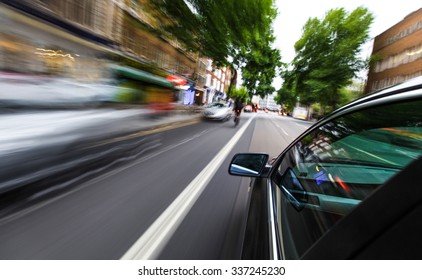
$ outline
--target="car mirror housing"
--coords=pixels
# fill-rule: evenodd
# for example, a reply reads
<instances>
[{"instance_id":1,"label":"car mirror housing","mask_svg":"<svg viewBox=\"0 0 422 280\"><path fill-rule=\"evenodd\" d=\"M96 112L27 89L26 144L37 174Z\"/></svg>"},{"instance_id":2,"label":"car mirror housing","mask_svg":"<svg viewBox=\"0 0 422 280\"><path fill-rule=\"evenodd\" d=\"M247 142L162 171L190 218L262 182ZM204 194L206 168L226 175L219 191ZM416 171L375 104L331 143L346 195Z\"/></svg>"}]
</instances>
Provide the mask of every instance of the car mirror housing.
<instances>
[{"instance_id":1,"label":"car mirror housing","mask_svg":"<svg viewBox=\"0 0 422 280\"><path fill-rule=\"evenodd\" d=\"M232 160L229 166L229 171L228 169L230 175L238 176L251 177L260 177L264 175L266 169L269 156L268 154L258 153L241 153L235 155Z\"/></svg>"}]
</instances>

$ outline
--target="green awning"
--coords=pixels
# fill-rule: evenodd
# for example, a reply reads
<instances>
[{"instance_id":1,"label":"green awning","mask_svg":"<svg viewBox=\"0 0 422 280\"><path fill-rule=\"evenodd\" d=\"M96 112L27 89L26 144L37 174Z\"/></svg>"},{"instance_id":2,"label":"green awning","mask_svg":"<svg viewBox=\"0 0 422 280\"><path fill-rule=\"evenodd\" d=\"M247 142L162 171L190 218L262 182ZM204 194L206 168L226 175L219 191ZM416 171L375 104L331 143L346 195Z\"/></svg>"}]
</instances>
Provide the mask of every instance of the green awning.
<instances>
[{"instance_id":1,"label":"green awning","mask_svg":"<svg viewBox=\"0 0 422 280\"><path fill-rule=\"evenodd\" d=\"M125 76L129 78L139 80L148 83L157 85L168 88L174 88L175 85L171 82L160 76L155 75L135 68L125 66L115 65L110 65L110 68L123 76Z\"/></svg>"}]
</instances>

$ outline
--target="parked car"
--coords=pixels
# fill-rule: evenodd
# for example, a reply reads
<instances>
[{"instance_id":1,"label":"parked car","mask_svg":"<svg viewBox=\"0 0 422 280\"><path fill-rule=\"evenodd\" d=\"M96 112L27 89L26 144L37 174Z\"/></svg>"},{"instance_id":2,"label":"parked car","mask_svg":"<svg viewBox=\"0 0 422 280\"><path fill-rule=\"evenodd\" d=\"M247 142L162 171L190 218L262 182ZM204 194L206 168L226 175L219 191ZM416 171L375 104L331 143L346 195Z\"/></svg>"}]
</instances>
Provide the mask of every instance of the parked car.
<instances>
[{"instance_id":1,"label":"parked car","mask_svg":"<svg viewBox=\"0 0 422 280\"><path fill-rule=\"evenodd\" d=\"M206 107L203 113L203 117L206 119L213 120L225 121L230 119L232 115L232 109L228 104L222 103L212 103Z\"/></svg>"},{"instance_id":2,"label":"parked car","mask_svg":"<svg viewBox=\"0 0 422 280\"><path fill-rule=\"evenodd\" d=\"M422 189L419 176L422 171L422 76L404 83L354 101L317 122L289 145L278 157L268 162L268 154L235 154L229 167L229 174L251 177L251 197L244 239L242 257L246 259L422 259L422 241L420 237L422 226Z\"/></svg>"}]
</instances>

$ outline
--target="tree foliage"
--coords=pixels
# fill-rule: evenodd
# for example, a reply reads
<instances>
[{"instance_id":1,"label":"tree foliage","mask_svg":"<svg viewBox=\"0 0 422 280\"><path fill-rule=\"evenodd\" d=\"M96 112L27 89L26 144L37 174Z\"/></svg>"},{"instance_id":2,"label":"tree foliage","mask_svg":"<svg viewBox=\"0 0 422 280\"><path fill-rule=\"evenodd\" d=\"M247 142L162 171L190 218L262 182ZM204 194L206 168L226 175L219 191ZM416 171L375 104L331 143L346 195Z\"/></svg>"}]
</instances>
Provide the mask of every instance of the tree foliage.
<instances>
[{"instance_id":1,"label":"tree foliage","mask_svg":"<svg viewBox=\"0 0 422 280\"><path fill-rule=\"evenodd\" d=\"M266 39L266 43L256 47L252 52L243 54L247 59L242 69L242 77L244 81L244 85L248 88L250 95L258 95L262 97L272 93L276 90L272 85L273 80L277 74L277 69L281 68L281 57L278 49L272 49L269 42L275 40L270 36Z\"/></svg>"},{"instance_id":2,"label":"tree foliage","mask_svg":"<svg viewBox=\"0 0 422 280\"><path fill-rule=\"evenodd\" d=\"M295 46L296 56L292 62L290 70L286 70L283 75L285 82L281 93L289 92L297 96L302 104L309 105L315 102L321 103L322 107L329 106L332 110L339 104L341 93L341 89L350 84L357 73L368 66L368 61L359 57L359 53L363 44L369 39L369 28L373 21L373 16L365 7L359 7L350 13L347 12L342 8L333 9L327 12L324 19L310 18L306 23L303 29L302 37L296 42Z\"/></svg>"},{"instance_id":3,"label":"tree foliage","mask_svg":"<svg viewBox=\"0 0 422 280\"><path fill-rule=\"evenodd\" d=\"M290 111L292 110L297 102L297 98L293 91L290 90L286 87L281 87L277 92L277 94L274 99L277 104L282 104Z\"/></svg>"},{"instance_id":4,"label":"tree foliage","mask_svg":"<svg viewBox=\"0 0 422 280\"><path fill-rule=\"evenodd\" d=\"M171 19L162 23L162 31L171 34L180 41L190 50L199 52L204 56L211 58L217 66L230 65L232 69L241 69L246 86L250 94L255 93L263 96L274 91L270 84L275 76L280 63L280 52L270 46L274 41L272 25L277 13L272 0L154 0L154 4L165 17Z\"/></svg>"},{"instance_id":5,"label":"tree foliage","mask_svg":"<svg viewBox=\"0 0 422 280\"><path fill-rule=\"evenodd\" d=\"M231 97L235 99L238 98L244 102L245 103L249 103L250 101L250 96L246 87L242 86L242 87L234 89L234 87L230 93Z\"/></svg>"}]
</instances>

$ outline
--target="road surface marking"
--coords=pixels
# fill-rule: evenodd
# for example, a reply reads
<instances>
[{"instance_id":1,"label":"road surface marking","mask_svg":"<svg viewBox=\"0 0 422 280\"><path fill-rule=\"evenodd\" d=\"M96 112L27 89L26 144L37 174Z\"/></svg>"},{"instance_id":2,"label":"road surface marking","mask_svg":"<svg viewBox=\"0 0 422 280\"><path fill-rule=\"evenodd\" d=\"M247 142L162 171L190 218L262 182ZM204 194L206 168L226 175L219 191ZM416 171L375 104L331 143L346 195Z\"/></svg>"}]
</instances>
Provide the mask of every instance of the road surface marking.
<instances>
[{"instance_id":1,"label":"road surface marking","mask_svg":"<svg viewBox=\"0 0 422 280\"><path fill-rule=\"evenodd\" d=\"M397 163L393 162L388 160L375 155L371 153L364 150L360 149L348 144L343 144L346 146L351 147L349 148L354 149L360 152L372 157L385 162L393 166L397 166Z\"/></svg>"},{"instance_id":2,"label":"road surface marking","mask_svg":"<svg viewBox=\"0 0 422 280\"><path fill-rule=\"evenodd\" d=\"M216 172L244 133L254 117L252 117L246 122L232 138L200 173L169 206L133 245L121 258L122 260L145 259L156 259L159 255L178 227L182 222L206 187Z\"/></svg>"},{"instance_id":3,"label":"road surface marking","mask_svg":"<svg viewBox=\"0 0 422 280\"><path fill-rule=\"evenodd\" d=\"M280 126L276 122L272 120L273 124L281 130L285 135L289 136L289 135L286 131L285 129Z\"/></svg>"},{"instance_id":4,"label":"road surface marking","mask_svg":"<svg viewBox=\"0 0 422 280\"><path fill-rule=\"evenodd\" d=\"M276 125L286 136L290 135L285 131L285 129L281 127L277 124Z\"/></svg>"}]
</instances>

